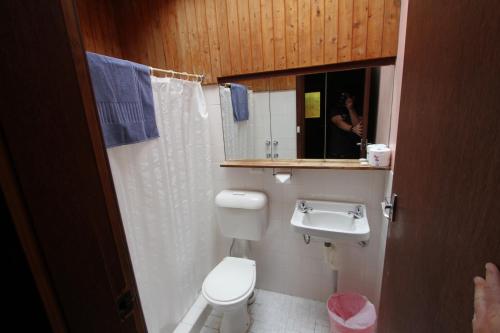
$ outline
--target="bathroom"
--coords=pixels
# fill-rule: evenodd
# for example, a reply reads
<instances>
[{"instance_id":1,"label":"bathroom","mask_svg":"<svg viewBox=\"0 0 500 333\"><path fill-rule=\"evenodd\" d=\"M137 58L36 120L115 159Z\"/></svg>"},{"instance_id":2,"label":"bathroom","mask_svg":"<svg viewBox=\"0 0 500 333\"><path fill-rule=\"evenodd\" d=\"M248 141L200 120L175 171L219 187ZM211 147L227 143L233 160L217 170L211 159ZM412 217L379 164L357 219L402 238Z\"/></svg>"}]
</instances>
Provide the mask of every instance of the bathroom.
<instances>
[{"instance_id":1,"label":"bathroom","mask_svg":"<svg viewBox=\"0 0 500 333\"><path fill-rule=\"evenodd\" d=\"M6 35L5 77L25 88L6 87L5 110L16 109L20 112L2 112L2 215L12 223L8 234L17 250L8 262L17 263L10 276L13 321L24 306L18 299L33 299L27 312L42 331L183 333L298 332L414 332L472 332L474 276L483 276L485 262L500 263L499 226L484 214L497 206L499 164L495 132L499 124L494 95L500 80L493 74L495 47L487 39L498 38L497 10L481 4L476 13L469 15L471 4L453 7L410 0L64 0L24 5L8 0L6 26L19 32ZM156 129L142 137L124 142L103 117L106 81L115 74L99 66L132 64L148 82L147 90L137 90L147 98ZM354 312L368 311L358 324L353 313L344 318L337 308L347 295L363 302ZM475 48L466 48L462 37L481 33ZM338 136L349 135L349 151L337 147ZM128 78L114 76L127 96ZM493 144L474 150L468 148L487 139ZM476 117L467 112L477 104L481 107ZM453 106L441 111L439 102Z\"/></svg>"}]
</instances>

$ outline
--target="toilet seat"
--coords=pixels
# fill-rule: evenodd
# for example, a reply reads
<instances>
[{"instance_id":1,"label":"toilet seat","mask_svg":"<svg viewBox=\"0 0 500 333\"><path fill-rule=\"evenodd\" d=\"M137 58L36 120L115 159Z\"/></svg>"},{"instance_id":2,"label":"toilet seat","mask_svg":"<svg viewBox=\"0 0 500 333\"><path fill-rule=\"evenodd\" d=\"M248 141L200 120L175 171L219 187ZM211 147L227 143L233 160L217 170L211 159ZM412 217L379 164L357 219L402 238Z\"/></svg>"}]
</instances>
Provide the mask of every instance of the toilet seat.
<instances>
[{"instance_id":1,"label":"toilet seat","mask_svg":"<svg viewBox=\"0 0 500 333\"><path fill-rule=\"evenodd\" d=\"M226 257L208 274L203 283L202 292L209 302L221 305L227 305L240 302L242 298L247 298L251 293L255 286L256 269L255 268L255 261L242 258Z\"/></svg>"}]
</instances>

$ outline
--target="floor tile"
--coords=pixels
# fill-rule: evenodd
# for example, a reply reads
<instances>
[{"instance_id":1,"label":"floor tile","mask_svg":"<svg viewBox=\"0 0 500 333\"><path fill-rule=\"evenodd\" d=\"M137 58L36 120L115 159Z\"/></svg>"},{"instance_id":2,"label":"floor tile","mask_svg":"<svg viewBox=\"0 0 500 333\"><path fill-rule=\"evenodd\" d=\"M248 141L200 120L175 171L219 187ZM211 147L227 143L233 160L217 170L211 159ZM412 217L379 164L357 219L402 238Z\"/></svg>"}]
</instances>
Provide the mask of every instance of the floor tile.
<instances>
[{"instance_id":1,"label":"floor tile","mask_svg":"<svg viewBox=\"0 0 500 333\"><path fill-rule=\"evenodd\" d=\"M249 311L252 321L248 333L329 333L329 329L328 314L324 303L312 300L259 289L255 289L256 301L249 307ZM201 332L208 333L219 332L222 313L212 310L205 323Z\"/></svg>"}]
</instances>

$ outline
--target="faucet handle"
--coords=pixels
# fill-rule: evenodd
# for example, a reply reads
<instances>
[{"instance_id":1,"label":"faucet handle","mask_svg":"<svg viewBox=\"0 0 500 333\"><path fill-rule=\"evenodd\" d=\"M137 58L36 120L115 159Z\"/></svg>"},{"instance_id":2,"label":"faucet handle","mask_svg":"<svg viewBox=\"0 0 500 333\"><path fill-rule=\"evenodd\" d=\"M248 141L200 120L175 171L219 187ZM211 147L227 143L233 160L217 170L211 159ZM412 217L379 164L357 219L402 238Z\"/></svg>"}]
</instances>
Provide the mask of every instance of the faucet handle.
<instances>
[{"instance_id":1,"label":"faucet handle","mask_svg":"<svg viewBox=\"0 0 500 333\"><path fill-rule=\"evenodd\" d=\"M363 211L363 209L362 205L357 205L354 211L348 211L347 214L350 215L354 215L352 216L356 219L365 217L364 216Z\"/></svg>"},{"instance_id":2,"label":"faucet handle","mask_svg":"<svg viewBox=\"0 0 500 333\"><path fill-rule=\"evenodd\" d=\"M307 201L303 200L301 200L298 204L297 206L300 211L304 213L308 213L313 211L313 208L308 206L307 203Z\"/></svg>"}]
</instances>

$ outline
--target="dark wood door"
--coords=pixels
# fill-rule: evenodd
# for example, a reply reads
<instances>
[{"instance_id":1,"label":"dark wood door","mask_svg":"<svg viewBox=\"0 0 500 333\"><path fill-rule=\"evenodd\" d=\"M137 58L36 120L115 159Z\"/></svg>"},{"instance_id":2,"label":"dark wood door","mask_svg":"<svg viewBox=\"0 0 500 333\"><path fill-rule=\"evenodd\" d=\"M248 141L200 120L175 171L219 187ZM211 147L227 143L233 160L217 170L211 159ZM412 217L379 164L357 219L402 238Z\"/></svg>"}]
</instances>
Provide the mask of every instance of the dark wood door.
<instances>
[{"instance_id":1,"label":"dark wood door","mask_svg":"<svg viewBox=\"0 0 500 333\"><path fill-rule=\"evenodd\" d=\"M389 227L380 310L379 333L452 333L470 332L473 313L473 277L484 273L484 264L489 261L500 264L500 220L497 214L500 204L500 8L496 1L443 1L421 0L409 2L408 20L393 191L399 195L395 221Z\"/></svg>"},{"instance_id":2,"label":"dark wood door","mask_svg":"<svg viewBox=\"0 0 500 333\"><path fill-rule=\"evenodd\" d=\"M0 53L2 87L0 94L0 184L14 224L52 328L56 332L146 332L129 255L96 112L83 48L73 2L69 0L49 0L40 2L5 0L0 3L0 34L3 43Z\"/></svg>"}]
</instances>

